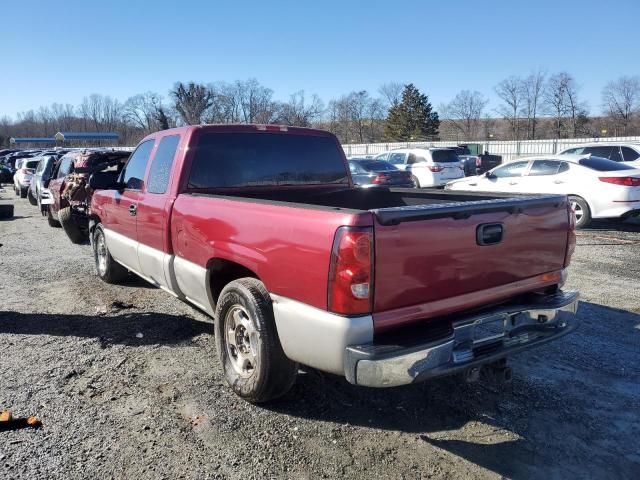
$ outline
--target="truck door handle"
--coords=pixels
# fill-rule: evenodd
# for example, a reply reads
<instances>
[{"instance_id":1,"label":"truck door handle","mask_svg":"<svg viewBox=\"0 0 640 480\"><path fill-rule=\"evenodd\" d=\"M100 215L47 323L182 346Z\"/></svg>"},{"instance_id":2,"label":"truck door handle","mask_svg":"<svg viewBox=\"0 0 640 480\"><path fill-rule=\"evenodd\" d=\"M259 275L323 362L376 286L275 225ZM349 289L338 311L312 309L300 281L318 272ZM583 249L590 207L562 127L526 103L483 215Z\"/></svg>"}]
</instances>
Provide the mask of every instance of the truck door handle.
<instances>
[{"instance_id":1,"label":"truck door handle","mask_svg":"<svg viewBox=\"0 0 640 480\"><path fill-rule=\"evenodd\" d=\"M130 205L128 211L129 209L129 214L132 216L136 216L137 212L137 207L135 204L131 204L133 205Z\"/></svg>"},{"instance_id":2,"label":"truck door handle","mask_svg":"<svg viewBox=\"0 0 640 480\"><path fill-rule=\"evenodd\" d=\"M516 185L519 183L517 182L512 182L514 181L510 182L509 181L509 185Z\"/></svg>"},{"instance_id":3,"label":"truck door handle","mask_svg":"<svg viewBox=\"0 0 640 480\"><path fill-rule=\"evenodd\" d=\"M554 183L557 184L561 184L566 183L562 180L555 180Z\"/></svg>"}]
</instances>

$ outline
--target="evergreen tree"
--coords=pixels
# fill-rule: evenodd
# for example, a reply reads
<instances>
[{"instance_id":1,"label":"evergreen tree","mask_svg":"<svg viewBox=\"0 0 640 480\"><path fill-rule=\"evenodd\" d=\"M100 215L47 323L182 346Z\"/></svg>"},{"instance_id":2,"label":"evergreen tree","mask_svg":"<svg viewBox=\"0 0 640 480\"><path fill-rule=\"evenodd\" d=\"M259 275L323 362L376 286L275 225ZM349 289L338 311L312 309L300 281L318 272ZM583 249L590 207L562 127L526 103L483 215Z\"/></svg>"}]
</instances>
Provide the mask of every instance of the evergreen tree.
<instances>
[{"instance_id":1,"label":"evergreen tree","mask_svg":"<svg viewBox=\"0 0 640 480\"><path fill-rule=\"evenodd\" d=\"M404 87L402 95L402 101L398 104L390 108L388 114L385 124L385 137L389 140L399 141L420 140L424 140L437 136L440 123L437 112L433 111L432 106L429 102L428 97L420 92L413 84L409 84Z\"/></svg>"}]
</instances>

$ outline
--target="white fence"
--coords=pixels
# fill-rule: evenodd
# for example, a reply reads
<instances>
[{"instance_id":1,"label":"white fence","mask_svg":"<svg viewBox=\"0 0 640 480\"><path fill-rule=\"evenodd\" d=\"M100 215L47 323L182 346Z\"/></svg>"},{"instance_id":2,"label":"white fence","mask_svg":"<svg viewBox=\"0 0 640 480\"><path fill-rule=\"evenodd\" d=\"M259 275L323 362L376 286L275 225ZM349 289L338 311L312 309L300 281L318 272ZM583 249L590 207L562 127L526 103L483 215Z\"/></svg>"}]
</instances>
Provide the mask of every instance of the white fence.
<instances>
[{"instance_id":1,"label":"white fence","mask_svg":"<svg viewBox=\"0 0 640 480\"><path fill-rule=\"evenodd\" d=\"M482 144L482 151L487 151L492 154L501 155L505 163L516 158L544 154L555 154L565 149L582 143L604 141L609 142L613 141L620 142L640 142L640 137L631 137L584 138L516 141L461 141L439 142L407 142L364 144L344 144L343 148L346 155L368 155L380 153L393 149L402 148L437 147L449 147L467 143Z\"/></svg>"}]
</instances>

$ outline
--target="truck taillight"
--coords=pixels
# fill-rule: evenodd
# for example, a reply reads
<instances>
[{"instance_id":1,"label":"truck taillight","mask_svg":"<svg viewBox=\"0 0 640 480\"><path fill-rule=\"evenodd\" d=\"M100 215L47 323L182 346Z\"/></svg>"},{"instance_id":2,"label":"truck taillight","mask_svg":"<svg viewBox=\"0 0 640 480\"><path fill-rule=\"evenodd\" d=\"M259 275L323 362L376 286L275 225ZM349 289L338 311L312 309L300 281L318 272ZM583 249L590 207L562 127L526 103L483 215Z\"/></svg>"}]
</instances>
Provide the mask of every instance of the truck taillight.
<instances>
[{"instance_id":1,"label":"truck taillight","mask_svg":"<svg viewBox=\"0 0 640 480\"><path fill-rule=\"evenodd\" d=\"M476 167L481 167L482 161L481 162L481 157L477 156L475 160Z\"/></svg>"},{"instance_id":2,"label":"truck taillight","mask_svg":"<svg viewBox=\"0 0 640 480\"><path fill-rule=\"evenodd\" d=\"M428 166L429 170L432 172L436 173L440 172L444 170L444 167L438 165L434 165L432 166Z\"/></svg>"},{"instance_id":3,"label":"truck taillight","mask_svg":"<svg viewBox=\"0 0 640 480\"><path fill-rule=\"evenodd\" d=\"M373 267L374 263L373 242L373 232L371 228L346 227L340 227L336 233L333 245L329 274L328 291L328 309L335 313L347 315L370 313L372 309L373 293Z\"/></svg>"},{"instance_id":4,"label":"truck taillight","mask_svg":"<svg viewBox=\"0 0 640 480\"><path fill-rule=\"evenodd\" d=\"M576 235L576 218L575 213L572 207L570 202L567 202L567 208L569 223L569 229L567 237L567 247L565 255L564 266L565 268L569 266L572 256L575 250L577 238Z\"/></svg>"}]
</instances>

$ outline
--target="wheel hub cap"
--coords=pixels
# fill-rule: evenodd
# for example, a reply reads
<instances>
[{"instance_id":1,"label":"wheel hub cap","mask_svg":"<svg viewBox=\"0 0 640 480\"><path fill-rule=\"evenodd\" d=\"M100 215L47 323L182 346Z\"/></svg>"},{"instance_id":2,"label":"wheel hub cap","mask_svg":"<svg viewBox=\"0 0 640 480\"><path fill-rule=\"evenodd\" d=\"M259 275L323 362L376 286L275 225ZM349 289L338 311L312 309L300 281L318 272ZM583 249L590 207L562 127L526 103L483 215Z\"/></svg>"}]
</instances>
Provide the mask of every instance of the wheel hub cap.
<instances>
[{"instance_id":1,"label":"wheel hub cap","mask_svg":"<svg viewBox=\"0 0 640 480\"><path fill-rule=\"evenodd\" d=\"M225 344L228 356L231 364L236 373L243 377L250 377L254 372L258 364L258 333L253 324L245 308L240 305L234 305L228 311L224 319Z\"/></svg>"}]
</instances>

